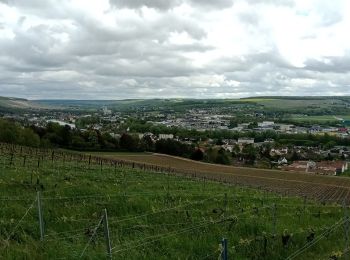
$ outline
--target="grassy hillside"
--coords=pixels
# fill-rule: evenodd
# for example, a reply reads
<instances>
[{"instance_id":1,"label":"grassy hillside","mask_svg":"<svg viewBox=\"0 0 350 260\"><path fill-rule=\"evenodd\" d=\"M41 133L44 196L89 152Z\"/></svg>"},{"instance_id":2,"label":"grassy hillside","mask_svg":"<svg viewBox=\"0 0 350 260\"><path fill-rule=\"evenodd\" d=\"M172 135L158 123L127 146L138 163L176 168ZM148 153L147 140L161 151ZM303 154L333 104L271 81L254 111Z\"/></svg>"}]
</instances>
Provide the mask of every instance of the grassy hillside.
<instances>
[{"instance_id":1,"label":"grassy hillside","mask_svg":"<svg viewBox=\"0 0 350 260\"><path fill-rule=\"evenodd\" d=\"M202 109L209 108L217 108L223 111L230 112L230 108L235 107L233 108L247 112L261 111L259 112L281 112L289 114L298 112L313 115L335 115L348 114L350 111L349 107L350 101L350 97L333 97L256 97L237 99L146 99L109 100L37 100L32 102L24 100L3 98L3 101L0 100L0 107L2 102L4 106L22 107L22 108L39 106L67 110L76 110L95 111L104 106L117 111L161 111L182 112L189 109L198 108Z\"/></svg>"},{"instance_id":2,"label":"grassy hillside","mask_svg":"<svg viewBox=\"0 0 350 260\"><path fill-rule=\"evenodd\" d=\"M224 108L231 105L245 105L243 104L254 105L253 103L235 99L128 99L124 100L39 100L35 102L43 105L69 109L77 109L92 110L101 109L101 107L106 106L112 109L119 111L139 111L137 110L146 111L184 111L185 109L200 108L210 108L217 107Z\"/></svg>"},{"instance_id":3,"label":"grassy hillside","mask_svg":"<svg viewBox=\"0 0 350 260\"><path fill-rule=\"evenodd\" d=\"M292 197L283 197L276 194L237 186L230 186L204 179L189 178L158 172L151 172L139 169L126 168L124 164L78 154L63 153L58 151L47 151L0 145L0 198L1 202L0 215L0 259L71 259L81 257L85 259L102 259L106 257L106 250L103 227L99 225L102 211L107 208L113 256L116 259L217 259L222 250L218 244L223 237L228 239L229 256L236 259L284 259L291 255L293 259L327 259L332 256L340 255L344 248L344 213L342 208L334 204L323 204ZM44 240L40 242L36 197L37 191L41 191L45 233Z\"/></svg>"},{"instance_id":4,"label":"grassy hillside","mask_svg":"<svg viewBox=\"0 0 350 260\"><path fill-rule=\"evenodd\" d=\"M0 109L5 110L3 109L11 110L26 109L30 109L34 108L36 109L41 108L43 107L34 102L26 100L27 99L14 98L4 97L0 97Z\"/></svg>"},{"instance_id":5,"label":"grassy hillside","mask_svg":"<svg viewBox=\"0 0 350 260\"><path fill-rule=\"evenodd\" d=\"M342 107L348 105L349 100L345 97L334 97L328 96L330 97L260 97L244 98L240 100L242 101L251 102L262 105L267 108L271 108L280 110L281 109L293 109L310 108L308 109L315 108L319 108L323 109L335 107Z\"/></svg>"}]
</instances>

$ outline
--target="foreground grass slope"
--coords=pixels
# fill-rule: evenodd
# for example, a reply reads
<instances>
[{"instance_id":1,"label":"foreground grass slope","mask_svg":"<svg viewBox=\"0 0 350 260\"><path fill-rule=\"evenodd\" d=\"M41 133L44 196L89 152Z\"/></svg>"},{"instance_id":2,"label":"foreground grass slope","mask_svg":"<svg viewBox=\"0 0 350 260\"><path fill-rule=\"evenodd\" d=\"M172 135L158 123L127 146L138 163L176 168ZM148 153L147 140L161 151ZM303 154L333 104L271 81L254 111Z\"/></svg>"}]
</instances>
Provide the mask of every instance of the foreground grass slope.
<instances>
[{"instance_id":1,"label":"foreground grass slope","mask_svg":"<svg viewBox=\"0 0 350 260\"><path fill-rule=\"evenodd\" d=\"M293 197L283 197L276 194L237 186L230 186L204 179L191 179L179 176L119 167L112 164L89 163L69 154L57 155L52 152L33 150L25 152L20 149L9 150L5 147L0 150L0 259L73 259L81 257L85 259L102 259L107 257L103 229L98 227L96 236L92 237L93 230L99 222L103 208L108 211L113 257L117 259L217 259L221 251L219 244L222 237L227 237L229 245L229 255L235 259L284 259L294 254L295 259L325 259L342 255L344 248L344 209L336 204L322 204ZM37 191L41 191L45 226L45 234L44 241L40 241L36 201ZM309 246L306 251L301 250L305 245Z\"/></svg>"}]
</instances>

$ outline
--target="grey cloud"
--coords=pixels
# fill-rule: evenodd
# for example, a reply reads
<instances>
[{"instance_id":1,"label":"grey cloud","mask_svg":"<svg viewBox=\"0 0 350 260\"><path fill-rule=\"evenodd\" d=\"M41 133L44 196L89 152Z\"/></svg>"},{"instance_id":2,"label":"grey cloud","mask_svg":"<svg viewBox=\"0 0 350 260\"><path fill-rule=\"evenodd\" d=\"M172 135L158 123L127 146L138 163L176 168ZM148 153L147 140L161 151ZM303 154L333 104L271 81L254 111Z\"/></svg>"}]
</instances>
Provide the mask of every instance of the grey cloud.
<instances>
[{"instance_id":1,"label":"grey cloud","mask_svg":"<svg viewBox=\"0 0 350 260\"><path fill-rule=\"evenodd\" d=\"M169 1L165 0L110 0L110 5L121 8L139 9L144 6L149 8L153 8L164 11L171 9L182 4L183 3L187 3L194 6L202 8L221 9L231 7L233 4L233 0L218 0L214 1L210 0L173 0Z\"/></svg>"},{"instance_id":2,"label":"grey cloud","mask_svg":"<svg viewBox=\"0 0 350 260\"><path fill-rule=\"evenodd\" d=\"M218 73L225 73L240 72L244 73L244 72L252 70L255 66L262 66L266 68L270 66L274 66L276 68L281 68L294 69L280 54L276 48L272 48L270 51L250 54L241 56L230 57L226 57L215 61L212 67L215 69L212 69Z\"/></svg>"},{"instance_id":3,"label":"grey cloud","mask_svg":"<svg viewBox=\"0 0 350 260\"><path fill-rule=\"evenodd\" d=\"M25 70L26 67L32 67L33 70L38 69L48 69L57 68L65 64L71 57L68 57L61 53L54 53L51 48L57 43L57 40L50 35L54 32L46 25L38 25L40 26L33 27L26 31L17 30L14 39L9 39L0 41L0 55L4 57L9 57L8 61L11 64L6 64L16 70Z\"/></svg>"},{"instance_id":4,"label":"grey cloud","mask_svg":"<svg viewBox=\"0 0 350 260\"><path fill-rule=\"evenodd\" d=\"M95 21L91 20L77 20L76 23L78 33L71 32L71 43L68 47L68 50L74 54L75 52L78 56L101 54L111 54L120 53L121 55L129 53L133 55L142 53L145 54L155 45L154 42L156 40L160 43L154 48L164 49L161 45L167 40L172 32L185 32L195 39L199 40L206 36L206 32L194 22L179 18L173 15L163 16L157 20L147 24L140 22L133 22L124 29L110 29L104 27ZM80 48L83 44L86 48Z\"/></svg>"},{"instance_id":5,"label":"grey cloud","mask_svg":"<svg viewBox=\"0 0 350 260\"><path fill-rule=\"evenodd\" d=\"M207 7L217 9L222 9L230 7L233 5L233 0L214 0L216 1L208 0L188 0L189 3L200 7Z\"/></svg>"},{"instance_id":6,"label":"grey cloud","mask_svg":"<svg viewBox=\"0 0 350 260\"><path fill-rule=\"evenodd\" d=\"M117 17L109 26L105 26L94 18L72 9L67 0L61 0L59 6L55 0L9 1L9 5L16 5L21 17L13 28L14 38L0 38L0 95L7 95L35 98L109 98L182 97L234 97L260 95L312 94L316 90L325 94L331 91L338 93L350 93L350 54L340 57L324 57L324 61L314 60L307 60L304 68L295 68L281 56L273 42L269 42L269 50L233 56L226 55L201 66L196 66L189 54L209 52L215 50L215 46L206 45L207 30L197 17L185 18L168 10L185 1L200 13L213 9L217 10L231 6L233 1L186 0L170 1L113 1L114 6L138 9L144 5L157 10L157 17L147 22L141 19L117 19L118 10L108 10ZM241 14L238 18L245 23L254 27L249 29L258 36L264 29L259 26L258 5L292 6L294 1L252 0L245 0L250 5L253 11ZM24 26L31 15L44 19L57 19L56 23L45 23L28 28ZM324 10L324 15L321 9L318 14L327 25L336 21L338 7L332 11ZM190 43L172 44L168 38L174 33L187 33L191 39ZM56 37L64 33L68 38L64 42ZM1 26L6 29L5 22ZM269 33L264 33L263 38Z\"/></svg>"},{"instance_id":7,"label":"grey cloud","mask_svg":"<svg viewBox=\"0 0 350 260\"><path fill-rule=\"evenodd\" d=\"M42 18L49 19L74 19L75 17L84 16L81 11L73 8L70 0L62 0L58 1L54 0L0 0L11 7L15 7L29 15L30 14L35 15Z\"/></svg>"},{"instance_id":8,"label":"grey cloud","mask_svg":"<svg viewBox=\"0 0 350 260\"><path fill-rule=\"evenodd\" d=\"M291 7L295 6L295 1L293 0L241 0L248 3L252 5L256 5L260 4L267 5L284 6Z\"/></svg>"},{"instance_id":9,"label":"grey cloud","mask_svg":"<svg viewBox=\"0 0 350 260\"><path fill-rule=\"evenodd\" d=\"M318 72L323 72L344 73L350 73L350 58L349 56L347 57L326 57L326 61L322 61L313 59L307 61L306 60L304 69L305 69Z\"/></svg>"},{"instance_id":10,"label":"grey cloud","mask_svg":"<svg viewBox=\"0 0 350 260\"><path fill-rule=\"evenodd\" d=\"M172 8L180 4L181 4L182 0L173 0L169 1L165 0L110 0L111 5L118 7L127 8L138 9L144 6L151 8L155 8L161 10L167 10Z\"/></svg>"}]
</instances>

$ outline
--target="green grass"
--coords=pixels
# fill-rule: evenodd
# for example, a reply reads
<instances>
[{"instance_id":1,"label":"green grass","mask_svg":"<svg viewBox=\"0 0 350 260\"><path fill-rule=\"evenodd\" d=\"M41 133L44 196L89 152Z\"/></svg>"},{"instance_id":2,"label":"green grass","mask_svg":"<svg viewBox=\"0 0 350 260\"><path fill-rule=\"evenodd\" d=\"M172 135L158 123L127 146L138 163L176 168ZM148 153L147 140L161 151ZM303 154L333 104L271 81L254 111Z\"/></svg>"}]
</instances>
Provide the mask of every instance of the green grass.
<instances>
[{"instance_id":1,"label":"green grass","mask_svg":"<svg viewBox=\"0 0 350 260\"><path fill-rule=\"evenodd\" d=\"M333 116L331 115L313 116L303 116L293 115L289 118L291 121L300 122L314 122L315 124L320 123L332 122L333 123L341 123L341 121L337 118L341 118L344 120L350 120L350 116L346 115Z\"/></svg>"},{"instance_id":2,"label":"green grass","mask_svg":"<svg viewBox=\"0 0 350 260\"><path fill-rule=\"evenodd\" d=\"M310 201L305 204L303 198L283 197L272 193L241 187L229 186L214 182L124 168L117 168L107 165L89 165L84 162L63 160L58 158L53 161L44 158L39 167L35 156L27 158L25 167L23 167L24 158L16 154L10 166L10 155L0 154L0 259L73 259L79 257L90 238L87 231L93 229L99 221L103 209L107 208L114 259L217 259L220 251L219 243L222 237L227 237L229 246L229 255L235 259L284 259L307 243L306 239L313 228L316 238L344 216L343 209L335 205L323 205ZM344 249L343 226L341 225L324 238L304 252L296 259L326 259ZM106 253L103 229L99 228L96 237L88 247L83 257L85 259L102 259L106 257ZM40 242L35 198L37 190L42 190L43 213L45 222L45 240ZM281 238L283 233L293 234L287 246L283 246ZM33 205L21 222L19 222L32 203Z\"/></svg>"},{"instance_id":3,"label":"green grass","mask_svg":"<svg viewBox=\"0 0 350 260\"><path fill-rule=\"evenodd\" d=\"M96 156L111 156L126 155L124 156L133 155L151 155L154 153L150 152L89 152L86 154L91 155L89 154Z\"/></svg>"},{"instance_id":4,"label":"green grass","mask_svg":"<svg viewBox=\"0 0 350 260\"><path fill-rule=\"evenodd\" d=\"M346 104L343 101L335 97L321 98L298 98L294 97L289 98L285 97L280 98L276 97L277 98L270 97L266 98L262 97L257 97L255 98L251 98L241 99L242 101L249 102L258 103L256 104L262 105L266 108L271 109L285 110L292 109L310 109L314 108L325 109L329 109L333 107Z\"/></svg>"},{"instance_id":5,"label":"green grass","mask_svg":"<svg viewBox=\"0 0 350 260\"><path fill-rule=\"evenodd\" d=\"M334 117L335 116L328 115L324 115L322 116L293 116L292 115L291 120L300 121L328 121L341 122Z\"/></svg>"}]
</instances>

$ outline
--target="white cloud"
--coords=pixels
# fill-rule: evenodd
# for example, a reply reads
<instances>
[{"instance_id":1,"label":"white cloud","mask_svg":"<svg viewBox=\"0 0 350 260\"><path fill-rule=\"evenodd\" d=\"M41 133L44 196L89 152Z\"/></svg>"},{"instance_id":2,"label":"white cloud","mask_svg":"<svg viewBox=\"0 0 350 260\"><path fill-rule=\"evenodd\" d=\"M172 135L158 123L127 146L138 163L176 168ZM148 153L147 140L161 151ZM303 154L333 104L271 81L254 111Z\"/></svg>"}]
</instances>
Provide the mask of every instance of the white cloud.
<instances>
[{"instance_id":1,"label":"white cloud","mask_svg":"<svg viewBox=\"0 0 350 260\"><path fill-rule=\"evenodd\" d=\"M350 2L345 0L263 0L221 0L217 1L201 0L150 1L146 0L107 0L75 1L9 0L0 2L0 95L34 98L109 98L182 97L210 98L215 97L235 97L259 95L303 95L340 93L349 95L350 69L350 39L347 32L350 27L350 16L346 14L350 7Z\"/></svg>"}]
</instances>

